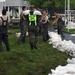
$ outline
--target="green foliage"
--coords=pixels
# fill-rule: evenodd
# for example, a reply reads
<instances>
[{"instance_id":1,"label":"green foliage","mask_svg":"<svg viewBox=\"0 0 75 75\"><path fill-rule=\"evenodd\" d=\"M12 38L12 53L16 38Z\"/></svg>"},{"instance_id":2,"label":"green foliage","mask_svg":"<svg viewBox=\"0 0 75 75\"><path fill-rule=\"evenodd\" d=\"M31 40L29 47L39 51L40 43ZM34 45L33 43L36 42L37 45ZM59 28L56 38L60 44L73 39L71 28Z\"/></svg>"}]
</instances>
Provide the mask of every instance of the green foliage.
<instances>
[{"instance_id":1,"label":"green foliage","mask_svg":"<svg viewBox=\"0 0 75 75\"><path fill-rule=\"evenodd\" d=\"M54 8L52 7L59 8L63 8L64 6L64 1L62 0L29 0L31 4L33 4L37 7L41 7L48 8L46 7Z\"/></svg>"},{"instance_id":2,"label":"green foliage","mask_svg":"<svg viewBox=\"0 0 75 75\"><path fill-rule=\"evenodd\" d=\"M19 46L17 43L17 38L15 37L15 33L11 34L9 34L9 39L11 50L12 51L8 52L6 50L5 45L3 45L3 52L0 53L0 75L48 75L49 72L50 74L51 69L55 69L58 65L64 65L68 64L66 62L67 58L71 57L67 54L65 53L63 53L61 52L56 49L53 49L52 45L50 45L46 42L44 42L42 41L42 37L40 36L38 40L38 49L31 50L29 44L29 37L26 37L26 43ZM20 30L18 29L12 29L12 28L10 29L18 32Z\"/></svg>"},{"instance_id":3,"label":"green foliage","mask_svg":"<svg viewBox=\"0 0 75 75\"><path fill-rule=\"evenodd\" d=\"M48 8L55 9L64 9L65 7L65 0L29 0L30 4L36 5L34 6L37 7ZM71 5L71 9L75 9L75 0L70 0L71 4L69 5Z\"/></svg>"},{"instance_id":4,"label":"green foliage","mask_svg":"<svg viewBox=\"0 0 75 75\"><path fill-rule=\"evenodd\" d=\"M75 0L70 0L71 4L70 5L71 9L75 9Z\"/></svg>"}]
</instances>

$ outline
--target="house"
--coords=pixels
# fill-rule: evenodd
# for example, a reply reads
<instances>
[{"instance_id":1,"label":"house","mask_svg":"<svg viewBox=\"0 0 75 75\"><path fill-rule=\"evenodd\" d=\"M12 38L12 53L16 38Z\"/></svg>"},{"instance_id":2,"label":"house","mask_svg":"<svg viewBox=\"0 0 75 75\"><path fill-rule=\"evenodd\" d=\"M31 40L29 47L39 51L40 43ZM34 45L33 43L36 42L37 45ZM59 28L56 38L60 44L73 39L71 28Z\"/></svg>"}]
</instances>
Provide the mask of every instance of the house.
<instances>
[{"instance_id":1,"label":"house","mask_svg":"<svg viewBox=\"0 0 75 75\"><path fill-rule=\"evenodd\" d=\"M26 6L26 7L29 7L29 3L28 0L5 0L6 1L0 4L0 5L2 4L2 6L7 9L8 12L8 16L17 16L17 14L20 15L22 9L22 6ZM0 9L0 11L3 9ZM1 7L2 8L2 7Z\"/></svg>"},{"instance_id":2,"label":"house","mask_svg":"<svg viewBox=\"0 0 75 75\"><path fill-rule=\"evenodd\" d=\"M1 13L3 6L3 2L4 4L5 0L0 0L0 15L1 17Z\"/></svg>"}]
</instances>

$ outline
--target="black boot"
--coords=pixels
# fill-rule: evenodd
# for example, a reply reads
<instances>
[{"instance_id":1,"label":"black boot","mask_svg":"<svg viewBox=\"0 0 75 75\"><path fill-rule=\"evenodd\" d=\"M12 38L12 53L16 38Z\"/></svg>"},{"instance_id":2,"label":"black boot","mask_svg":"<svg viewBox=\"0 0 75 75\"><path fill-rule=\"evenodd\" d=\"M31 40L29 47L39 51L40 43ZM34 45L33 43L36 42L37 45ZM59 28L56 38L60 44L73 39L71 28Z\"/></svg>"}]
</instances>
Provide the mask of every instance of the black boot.
<instances>
[{"instance_id":1,"label":"black boot","mask_svg":"<svg viewBox=\"0 0 75 75\"><path fill-rule=\"evenodd\" d=\"M9 50L10 52L10 47L8 46L6 46L8 52Z\"/></svg>"},{"instance_id":2,"label":"black boot","mask_svg":"<svg viewBox=\"0 0 75 75\"><path fill-rule=\"evenodd\" d=\"M33 44L31 42L30 45L31 49L33 49Z\"/></svg>"},{"instance_id":3,"label":"black boot","mask_svg":"<svg viewBox=\"0 0 75 75\"><path fill-rule=\"evenodd\" d=\"M38 47L34 46L35 49L38 49L36 48Z\"/></svg>"}]
</instances>

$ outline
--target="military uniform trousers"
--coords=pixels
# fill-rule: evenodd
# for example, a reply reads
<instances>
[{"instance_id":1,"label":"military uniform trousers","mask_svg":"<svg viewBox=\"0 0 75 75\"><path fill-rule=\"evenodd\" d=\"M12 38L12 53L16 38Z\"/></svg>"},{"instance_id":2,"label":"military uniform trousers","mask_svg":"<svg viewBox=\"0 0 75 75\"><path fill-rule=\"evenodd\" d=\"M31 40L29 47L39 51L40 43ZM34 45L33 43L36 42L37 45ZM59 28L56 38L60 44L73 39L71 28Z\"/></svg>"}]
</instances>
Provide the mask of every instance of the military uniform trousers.
<instances>
[{"instance_id":1,"label":"military uniform trousers","mask_svg":"<svg viewBox=\"0 0 75 75\"><path fill-rule=\"evenodd\" d=\"M21 42L24 43L25 43L26 35L26 21L24 20L22 21L20 21L21 34L18 40L19 45Z\"/></svg>"},{"instance_id":2,"label":"military uniform trousers","mask_svg":"<svg viewBox=\"0 0 75 75\"><path fill-rule=\"evenodd\" d=\"M36 46L38 39L39 32L38 27L38 26L29 26L28 28L29 40L31 46Z\"/></svg>"},{"instance_id":3,"label":"military uniform trousers","mask_svg":"<svg viewBox=\"0 0 75 75\"><path fill-rule=\"evenodd\" d=\"M42 24L42 32L43 40L44 42L48 41L49 37L48 32L48 25L46 24Z\"/></svg>"}]
</instances>

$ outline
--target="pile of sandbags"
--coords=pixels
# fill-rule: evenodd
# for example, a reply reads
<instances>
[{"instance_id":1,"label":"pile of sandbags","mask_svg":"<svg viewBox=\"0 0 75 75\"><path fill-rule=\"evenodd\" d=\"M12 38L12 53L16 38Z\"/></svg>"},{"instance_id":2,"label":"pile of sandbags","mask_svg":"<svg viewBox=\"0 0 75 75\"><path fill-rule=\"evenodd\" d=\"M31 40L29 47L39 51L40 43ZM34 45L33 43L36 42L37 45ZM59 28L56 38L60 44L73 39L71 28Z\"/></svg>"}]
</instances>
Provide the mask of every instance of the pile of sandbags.
<instances>
[{"instance_id":1,"label":"pile of sandbags","mask_svg":"<svg viewBox=\"0 0 75 75\"><path fill-rule=\"evenodd\" d=\"M67 62L69 63L65 66L58 65L60 66L56 67L55 71L54 69L51 69L52 74L51 72L51 74L49 73L48 75L75 75L75 58L70 59L72 60L68 59Z\"/></svg>"},{"instance_id":2,"label":"pile of sandbags","mask_svg":"<svg viewBox=\"0 0 75 75\"><path fill-rule=\"evenodd\" d=\"M75 23L73 22L69 22L69 23L66 28L71 29L75 29Z\"/></svg>"},{"instance_id":3,"label":"pile of sandbags","mask_svg":"<svg viewBox=\"0 0 75 75\"><path fill-rule=\"evenodd\" d=\"M52 44L53 46L53 48L57 48L59 50L63 52L66 52L70 54L70 55L75 57L75 45L70 39L69 41L63 40L63 42L60 35L59 35L55 32L49 32L50 39L49 40L49 44ZM75 58L70 59L68 57L67 61L69 63L65 66L62 66L60 65L54 69L51 69L51 71L52 73L47 74L50 75L75 75ZM72 36L74 36L73 34Z\"/></svg>"},{"instance_id":4,"label":"pile of sandbags","mask_svg":"<svg viewBox=\"0 0 75 75\"><path fill-rule=\"evenodd\" d=\"M69 41L63 40L62 42L61 37L60 35L59 35L55 32L49 32L50 39L49 40L49 44L52 44L53 46L53 48L57 48L59 50L63 52L66 52L70 54L70 55L75 57L75 45L70 39Z\"/></svg>"}]
</instances>

